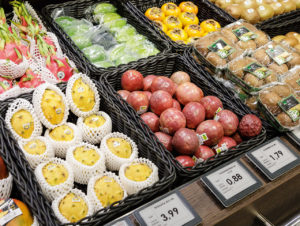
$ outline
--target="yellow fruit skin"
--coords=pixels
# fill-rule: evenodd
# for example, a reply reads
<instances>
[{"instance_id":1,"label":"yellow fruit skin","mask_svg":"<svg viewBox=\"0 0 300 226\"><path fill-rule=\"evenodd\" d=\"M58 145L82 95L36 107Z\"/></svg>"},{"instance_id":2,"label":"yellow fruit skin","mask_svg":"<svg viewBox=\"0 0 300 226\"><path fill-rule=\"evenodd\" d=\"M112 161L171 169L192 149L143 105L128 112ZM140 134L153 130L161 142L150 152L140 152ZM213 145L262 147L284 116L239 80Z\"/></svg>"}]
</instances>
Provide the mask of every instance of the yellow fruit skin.
<instances>
[{"instance_id":1,"label":"yellow fruit skin","mask_svg":"<svg viewBox=\"0 0 300 226\"><path fill-rule=\"evenodd\" d=\"M95 105L95 95L93 91L90 87L89 85L82 81L82 78L80 78L75 81L73 86L72 89L72 97L73 101L77 107L80 111L87 112L93 110L93 109Z\"/></svg>"},{"instance_id":2,"label":"yellow fruit skin","mask_svg":"<svg viewBox=\"0 0 300 226\"><path fill-rule=\"evenodd\" d=\"M151 175L152 171L152 170L147 164L143 164L139 163L137 164L133 164L127 167L125 171L125 176L129 179L133 181L134 181L138 182L147 180L147 178Z\"/></svg>"},{"instance_id":3,"label":"yellow fruit skin","mask_svg":"<svg viewBox=\"0 0 300 226\"><path fill-rule=\"evenodd\" d=\"M115 202L123 199L124 193L124 192L120 185L112 178L107 176L103 176L95 182L94 189L96 195L98 199L101 203L103 207L105 207L110 205Z\"/></svg>"},{"instance_id":4,"label":"yellow fruit skin","mask_svg":"<svg viewBox=\"0 0 300 226\"><path fill-rule=\"evenodd\" d=\"M84 122L88 127L93 128L97 128L102 126L106 121L104 117L99 115L94 114L92 115L91 115L84 119Z\"/></svg>"},{"instance_id":5,"label":"yellow fruit skin","mask_svg":"<svg viewBox=\"0 0 300 226\"><path fill-rule=\"evenodd\" d=\"M28 153L34 155L43 155L41 154L45 153L46 149L46 144L42 141L38 139L34 139L32 140L31 140L24 145L24 150Z\"/></svg>"},{"instance_id":6,"label":"yellow fruit skin","mask_svg":"<svg viewBox=\"0 0 300 226\"><path fill-rule=\"evenodd\" d=\"M53 140L60 141L70 141L74 139L74 132L72 128L67 125L63 125L55 128L49 133L49 135Z\"/></svg>"},{"instance_id":7,"label":"yellow fruit skin","mask_svg":"<svg viewBox=\"0 0 300 226\"><path fill-rule=\"evenodd\" d=\"M63 121L65 110L65 106L63 102L62 97L57 93L54 90L46 89L44 93L42 98L41 105L42 110L45 117L51 124L55 125L59 124Z\"/></svg>"},{"instance_id":8,"label":"yellow fruit skin","mask_svg":"<svg viewBox=\"0 0 300 226\"><path fill-rule=\"evenodd\" d=\"M50 162L51 163L46 164L42 169L42 172L45 179L49 185L54 186L58 185L65 182L67 179L69 174L67 170L63 165Z\"/></svg>"},{"instance_id":9,"label":"yellow fruit skin","mask_svg":"<svg viewBox=\"0 0 300 226\"><path fill-rule=\"evenodd\" d=\"M79 162L85 165L91 166L95 164L100 158L99 154L96 151L96 150L84 147L85 146L83 146L75 149L73 153L75 159Z\"/></svg>"},{"instance_id":10,"label":"yellow fruit skin","mask_svg":"<svg viewBox=\"0 0 300 226\"><path fill-rule=\"evenodd\" d=\"M13 199L16 204L20 209L22 213L22 214L16 217L7 223L6 226L30 226L32 225L34 220L32 215L27 205L24 203L16 199Z\"/></svg>"},{"instance_id":11,"label":"yellow fruit skin","mask_svg":"<svg viewBox=\"0 0 300 226\"><path fill-rule=\"evenodd\" d=\"M11 125L15 132L20 136L25 139L26 139L30 138L34 130L34 121L32 116L31 113L23 109L22 109L14 113L14 114L11 119Z\"/></svg>"},{"instance_id":12,"label":"yellow fruit skin","mask_svg":"<svg viewBox=\"0 0 300 226\"><path fill-rule=\"evenodd\" d=\"M71 192L72 193L69 193L60 201L59 206L59 210L62 215L68 220L73 223L87 216L88 211L88 207L86 203L83 198Z\"/></svg>"},{"instance_id":13,"label":"yellow fruit skin","mask_svg":"<svg viewBox=\"0 0 300 226\"><path fill-rule=\"evenodd\" d=\"M108 139L107 140L107 145L110 151L115 155L121 158L128 158L131 156L132 152L132 148L129 142L122 138L117 138L113 137Z\"/></svg>"}]
</instances>

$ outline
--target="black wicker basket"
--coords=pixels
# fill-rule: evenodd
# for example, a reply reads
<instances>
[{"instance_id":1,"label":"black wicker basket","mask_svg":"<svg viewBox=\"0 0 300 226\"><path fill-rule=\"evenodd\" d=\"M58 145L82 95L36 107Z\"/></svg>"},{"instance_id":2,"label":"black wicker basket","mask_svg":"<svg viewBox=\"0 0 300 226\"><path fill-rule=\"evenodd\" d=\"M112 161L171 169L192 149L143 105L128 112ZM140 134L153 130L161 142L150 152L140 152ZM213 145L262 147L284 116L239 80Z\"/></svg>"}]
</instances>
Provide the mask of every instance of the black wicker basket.
<instances>
[{"instance_id":1,"label":"black wicker basket","mask_svg":"<svg viewBox=\"0 0 300 226\"><path fill-rule=\"evenodd\" d=\"M98 82L94 80L100 96L101 97L100 110L108 113L112 119L113 131L118 131L127 135L134 140L138 147L139 151L139 157L150 159L158 167L160 180L153 185L125 198L124 200L117 202L108 207L96 212L91 216L85 218L80 221L70 225L75 225L79 224L86 225L101 225L108 221L118 217L137 206L146 202L165 191L172 185L176 178L175 170L169 159L161 149L152 140L149 135L144 133L141 129L143 125L138 125L135 121L127 117L122 111L110 98L104 87ZM54 222L55 218L50 208L50 204L44 197L34 175L17 143L11 135L4 123L3 117L9 105L15 98L1 102L0 109L2 117L0 117L1 135L5 141L0 143L2 146L1 151L7 156L6 159L12 158L14 162L18 165L18 170L15 170L15 179L19 183L24 183L24 195L31 197L32 206L34 213L44 220L40 222L48 225L46 219L51 218L49 222ZM32 100L32 93L20 95L19 98L24 98L30 101ZM71 114L68 121L76 123L77 117ZM58 85L64 93L66 88L66 84L62 83ZM75 184L75 187L79 187L85 191L86 186ZM45 210L43 213L36 212ZM86 220L86 222L81 221Z\"/></svg>"},{"instance_id":2,"label":"black wicker basket","mask_svg":"<svg viewBox=\"0 0 300 226\"><path fill-rule=\"evenodd\" d=\"M190 167L183 167L177 162L172 154L164 148L164 147L156 138L154 134L138 115L132 107L118 95L116 91L121 89L121 76L124 71L118 71L101 77L110 94L110 98L117 104L123 107L132 118L135 118L138 124L142 125L142 128L146 134L150 134L150 138L159 145L161 149L165 151L171 162L173 162L182 181L188 179L196 177L234 157L243 153L264 142L266 138L266 131L263 127L261 134L256 137L241 143L233 149L221 153L203 162L198 164L192 168ZM132 68L139 71L145 76L151 74L169 77L176 71L185 71L190 75L191 81L200 87L203 91L205 95L213 95L219 97L225 108L234 111L240 119L244 114L251 113L247 107L241 107L235 104L232 97L223 95L222 90L218 90L213 84L209 82L203 74L206 71L199 72L193 69L189 63L182 57L177 54L169 54L154 60L153 60L147 64L139 65L138 67Z\"/></svg>"},{"instance_id":3,"label":"black wicker basket","mask_svg":"<svg viewBox=\"0 0 300 226\"><path fill-rule=\"evenodd\" d=\"M161 36L163 39L167 40L172 47L174 51L180 52L184 51L189 45L179 44L173 41L163 32L148 19L144 14L148 8L155 7L161 7L165 3L170 2L174 2L175 4L179 4L183 1L175 0L151 0L147 1L139 0L132 0L130 1L124 1L126 6L133 16L137 17L139 21L144 21L147 25L152 27L152 29L156 31L157 35ZM197 16L198 16L200 22L207 19L213 19L219 22L222 27L233 22L237 20L228 14L220 9L210 2L205 0L194 0L193 3L198 6L198 12Z\"/></svg>"},{"instance_id":4,"label":"black wicker basket","mask_svg":"<svg viewBox=\"0 0 300 226\"><path fill-rule=\"evenodd\" d=\"M127 9L124 5L116 0L110 0L109 2L111 3L117 8L117 13L126 18L128 23L135 27L138 32L148 38L148 40L152 42L160 52L155 56L151 56L147 58L143 58L136 61L131 62L127 64L123 64L116 67L102 68L98 68L91 63L86 57L83 53L75 44L72 40L55 21L51 16L53 11L58 8L63 8L66 15L71 16L78 19L85 18L86 14L86 9L90 6L94 5L98 2L107 2L109 1L104 0L100 0L96 1L92 0L80 0L78 1L71 1L59 4L48 5L44 7L42 11L45 19L49 26L53 28L53 32L60 38L65 41L67 45L83 62L89 68L91 76L93 76L96 80L104 72L112 71L126 67L133 67L141 63L152 59L165 53L170 51L170 47L168 43L155 34L151 29L138 21Z\"/></svg>"}]
</instances>

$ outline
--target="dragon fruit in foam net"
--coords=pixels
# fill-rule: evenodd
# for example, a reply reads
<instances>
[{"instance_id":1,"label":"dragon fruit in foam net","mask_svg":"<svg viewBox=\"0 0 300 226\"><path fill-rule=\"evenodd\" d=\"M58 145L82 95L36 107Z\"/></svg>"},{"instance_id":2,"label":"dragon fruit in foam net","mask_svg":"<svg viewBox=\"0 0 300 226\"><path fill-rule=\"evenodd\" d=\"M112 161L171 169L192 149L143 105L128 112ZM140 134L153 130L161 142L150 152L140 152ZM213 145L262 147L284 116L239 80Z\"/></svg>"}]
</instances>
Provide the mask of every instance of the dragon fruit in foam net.
<instances>
[{"instance_id":1,"label":"dragon fruit in foam net","mask_svg":"<svg viewBox=\"0 0 300 226\"><path fill-rule=\"evenodd\" d=\"M0 77L0 94L1 94L10 89L13 87L12 82L12 81L2 77Z\"/></svg>"},{"instance_id":2,"label":"dragon fruit in foam net","mask_svg":"<svg viewBox=\"0 0 300 226\"><path fill-rule=\"evenodd\" d=\"M39 75L35 73L30 69L28 69L24 75L21 78L18 84L20 88L35 88L41 84L45 82L43 81L42 81Z\"/></svg>"}]
</instances>

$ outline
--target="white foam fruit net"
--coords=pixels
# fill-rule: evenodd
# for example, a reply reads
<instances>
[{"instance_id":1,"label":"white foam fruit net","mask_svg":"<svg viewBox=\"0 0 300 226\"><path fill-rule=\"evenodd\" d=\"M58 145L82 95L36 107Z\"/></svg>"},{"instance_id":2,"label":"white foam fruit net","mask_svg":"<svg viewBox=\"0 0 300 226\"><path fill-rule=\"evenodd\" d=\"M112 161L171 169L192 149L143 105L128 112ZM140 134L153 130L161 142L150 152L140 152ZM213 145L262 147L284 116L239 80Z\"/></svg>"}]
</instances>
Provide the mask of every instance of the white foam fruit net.
<instances>
[{"instance_id":1,"label":"white foam fruit net","mask_svg":"<svg viewBox=\"0 0 300 226\"><path fill-rule=\"evenodd\" d=\"M107 135L102 139L100 147L100 150L104 152L105 154L106 162L106 166L109 170L114 171L118 171L120 168L122 164L127 163L132 161L138 157L138 150L137 146L134 141L124 134L118 132L114 132ZM125 140L130 143L131 149L131 154L129 158L123 158L119 157L111 152L107 144L107 140L110 138L121 138ZM116 146L121 145L117 142L113 145Z\"/></svg>"},{"instance_id":2,"label":"white foam fruit net","mask_svg":"<svg viewBox=\"0 0 300 226\"><path fill-rule=\"evenodd\" d=\"M123 199L127 197L127 193L125 188L121 182L119 177L115 174L111 172L106 172L101 175L95 176L90 179L88 184L87 191L87 196L90 201L93 205L94 209L94 211L97 211L104 208L97 196L94 189L95 185L96 182L103 177L106 176L113 179L119 184L123 191Z\"/></svg>"},{"instance_id":3,"label":"white foam fruit net","mask_svg":"<svg viewBox=\"0 0 300 226\"><path fill-rule=\"evenodd\" d=\"M158 171L158 167L149 160L144 158L138 158L129 163L126 163L121 166L119 171L119 175L121 183L123 184L128 194L132 194L136 193L141 190L152 185L159 180ZM151 168L152 172L148 178L144 181L135 181L128 179L125 175L126 168L133 164L145 164Z\"/></svg>"},{"instance_id":4,"label":"white foam fruit net","mask_svg":"<svg viewBox=\"0 0 300 226\"><path fill-rule=\"evenodd\" d=\"M70 165L65 161L59 158L53 158L48 161L42 163L38 165L34 172L37 179L40 185L45 196L48 200L52 201L57 197L67 192L74 187L74 176L73 171ZM46 180L42 172L43 167L49 163L53 163L62 165L67 169L68 173L68 177L66 181L62 183L55 186L51 186Z\"/></svg>"},{"instance_id":5,"label":"white foam fruit net","mask_svg":"<svg viewBox=\"0 0 300 226\"><path fill-rule=\"evenodd\" d=\"M74 173L74 178L75 182L82 184L88 184L89 179L93 176L95 176L101 174L106 170L105 163L105 157L104 153L100 151L100 149L93 145L86 143L81 143L75 146L71 147L67 150L66 160L72 168ZM83 147L87 149L92 149L96 151L99 156L99 159L92 165L91 166L83 164L74 158L74 152L78 147ZM87 156L83 159L83 160L87 158Z\"/></svg>"},{"instance_id":6,"label":"white foam fruit net","mask_svg":"<svg viewBox=\"0 0 300 226\"><path fill-rule=\"evenodd\" d=\"M92 128L85 124L84 121L85 119L81 117L78 118L77 123L78 128L82 131L82 136L83 140L92 144L96 144L100 143L103 138L108 134L112 132L112 121L109 115L102 111L95 113L95 115L101 116L105 119L105 123L101 126L96 128Z\"/></svg>"},{"instance_id":7,"label":"white foam fruit net","mask_svg":"<svg viewBox=\"0 0 300 226\"><path fill-rule=\"evenodd\" d=\"M29 66L29 63L25 56L24 58L23 56L23 60L20 64L16 64L15 62L8 60L1 59L0 62L0 75L3 76L8 76L12 79L14 79L20 77L25 73Z\"/></svg>"},{"instance_id":8,"label":"white foam fruit net","mask_svg":"<svg viewBox=\"0 0 300 226\"><path fill-rule=\"evenodd\" d=\"M88 211L86 215L87 216L91 215L94 212L92 203L90 201L84 193L80 190L75 188L70 190L66 193L56 198L52 203L52 208L56 216L62 224L63 223L71 223L67 218L62 215L59 209L60 202L64 199L67 194L72 193L83 199L86 204L88 208ZM74 202L76 201L75 199Z\"/></svg>"},{"instance_id":9,"label":"white foam fruit net","mask_svg":"<svg viewBox=\"0 0 300 226\"><path fill-rule=\"evenodd\" d=\"M13 178L11 174L9 173L8 177L0 180L0 200L3 199L8 199L10 197L13 183Z\"/></svg>"},{"instance_id":10,"label":"white foam fruit net","mask_svg":"<svg viewBox=\"0 0 300 226\"><path fill-rule=\"evenodd\" d=\"M21 98L19 98L10 104L10 105L6 113L5 120L7 126L16 140L27 140L33 137L36 137L41 135L42 131L42 126L36 115L33 107L30 102L25 99ZM11 120L14 114L20 110L24 110L28 111L31 115L33 119L34 127L32 134L31 134L30 138L26 139L22 138L13 128L11 122ZM23 125L24 130L25 129L29 129L31 125L28 123Z\"/></svg>"},{"instance_id":11,"label":"white foam fruit net","mask_svg":"<svg viewBox=\"0 0 300 226\"><path fill-rule=\"evenodd\" d=\"M85 75L81 73L79 73L74 75L69 79L66 90L66 97L69 104L70 109L76 116L81 117L86 117L99 111L100 99L100 97L97 89L95 85L88 76ZM95 97L94 99L95 103L93 109L89 111L85 112L80 110L76 105L73 100L72 95L73 88L75 81L76 81L81 78L83 82L87 84L93 92ZM79 90L78 88L77 92L84 92L84 90Z\"/></svg>"},{"instance_id":12,"label":"white foam fruit net","mask_svg":"<svg viewBox=\"0 0 300 226\"><path fill-rule=\"evenodd\" d=\"M51 132L48 128L45 133L45 137L49 139L50 143L51 143L54 150L55 154L56 157L65 158L66 156L67 151L69 147L75 146L82 142L82 134L81 132L75 124L71 123L67 122L69 123L65 123L65 125L69 126L73 131L74 136L72 140L68 141L57 141L52 139L50 135L50 131ZM70 131L65 131L68 132Z\"/></svg>"},{"instance_id":13,"label":"white foam fruit net","mask_svg":"<svg viewBox=\"0 0 300 226\"><path fill-rule=\"evenodd\" d=\"M32 99L35 112L36 112L37 116L44 126L50 129L52 129L56 127L57 126L64 125L62 124L66 123L69 113L69 108L67 103L66 98L62 91L56 86L52 84L48 83L45 83L36 88L33 94L33 99ZM63 104L65 109L64 114L63 120L58 124L55 125L48 121L45 116L41 106L43 95L46 89L49 89L54 91L59 95L62 97Z\"/></svg>"},{"instance_id":14,"label":"white foam fruit net","mask_svg":"<svg viewBox=\"0 0 300 226\"><path fill-rule=\"evenodd\" d=\"M51 143L47 138L40 136L39 137L31 138L30 140L24 141L19 141L19 145L25 156L31 167L31 168L35 169L40 163L47 161L52 158L55 157L55 153ZM41 155L36 154L36 155L28 153L24 148L25 145L32 140L39 140L44 143L46 148L44 153L40 154ZM37 144L32 144L32 148L33 148L37 147L35 145ZM31 148L30 145L29 148Z\"/></svg>"}]
</instances>

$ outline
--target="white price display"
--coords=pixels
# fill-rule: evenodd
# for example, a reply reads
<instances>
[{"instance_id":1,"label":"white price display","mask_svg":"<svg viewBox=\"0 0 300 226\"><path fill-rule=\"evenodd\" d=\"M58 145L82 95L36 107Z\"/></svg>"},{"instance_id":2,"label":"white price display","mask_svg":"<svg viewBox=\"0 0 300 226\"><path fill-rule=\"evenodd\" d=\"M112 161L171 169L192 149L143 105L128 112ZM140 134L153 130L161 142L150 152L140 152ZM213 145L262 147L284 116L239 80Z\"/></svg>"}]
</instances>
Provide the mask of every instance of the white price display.
<instances>
[{"instance_id":1,"label":"white price display","mask_svg":"<svg viewBox=\"0 0 300 226\"><path fill-rule=\"evenodd\" d=\"M283 144L278 140L277 139L272 142L271 142L264 146L256 150L251 153L262 165L264 167L271 173L273 173L277 171L292 162L298 159L297 158L284 144Z\"/></svg>"},{"instance_id":2,"label":"white price display","mask_svg":"<svg viewBox=\"0 0 300 226\"><path fill-rule=\"evenodd\" d=\"M127 222L124 220L120 221L119 221L111 225L112 226L129 226Z\"/></svg>"},{"instance_id":3,"label":"white price display","mask_svg":"<svg viewBox=\"0 0 300 226\"><path fill-rule=\"evenodd\" d=\"M294 130L292 132L299 140L300 138L300 128L298 128Z\"/></svg>"},{"instance_id":4,"label":"white price display","mask_svg":"<svg viewBox=\"0 0 300 226\"><path fill-rule=\"evenodd\" d=\"M142 210L139 213L147 225L152 226L166 226L183 225L189 222L194 219L194 215L190 211L185 205L179 196L175 193L170 195L154 204L153 204Z\"/></svg>"},{"instance_id":5,"label":"white price display","mask_svg":"<svg viewBox=\"0 0 300 226\"><path fill-rule=\"evenodd\" d=\"M214 172L207 176L207 178L210 182L216 189L217 191L223 195L225 199L229 199L248 188L256 183L256 181L244 168L239 162L235 161Z\"/></svg>"}]
</instances>

